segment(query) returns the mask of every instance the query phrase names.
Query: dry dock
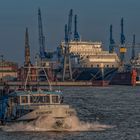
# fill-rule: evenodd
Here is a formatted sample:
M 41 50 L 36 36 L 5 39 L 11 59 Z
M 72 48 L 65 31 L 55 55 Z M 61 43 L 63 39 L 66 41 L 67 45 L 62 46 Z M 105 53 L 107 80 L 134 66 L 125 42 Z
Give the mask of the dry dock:
M 109 83 L 106 81 L 97 81 L 99 82 L 95 81 L 97 82 L 85 81 L 68 81 L 64 82 L 50 82 L 50 85 L 55 86 L 107 86 Z M 6 84 L 10 86 L 15 86 L 16 87 L 17 86 L 21 86 L 25 84 L 22 82 L 7 82 Z M 37 85 L 44 86 L 48 86 L 48 82 L 38 82 L 40 83 L 34 82 L 28 82 L 29 85 Z M 1 86 L 4 84 L 0 84 Z

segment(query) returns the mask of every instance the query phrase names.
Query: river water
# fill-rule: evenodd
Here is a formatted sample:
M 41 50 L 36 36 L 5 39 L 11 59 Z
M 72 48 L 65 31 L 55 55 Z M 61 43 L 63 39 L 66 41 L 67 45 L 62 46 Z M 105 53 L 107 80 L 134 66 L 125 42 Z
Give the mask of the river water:
M 63 87 L 59 88 L 64 92 L 64 103 L 70 105 L 77 110 L 77 117 L 80 119 L 78 120 L 84 124 L 79 127 L 81 127 L 80 131 L 64 132 L 44 132 L 26 131 L 26 129 L 21 132 L 17 125 L 14 126 L 13 131 L 9 132 L 0 130 L 0 140 L 140 140 L 140 87 L 122 86 L 111 86 L 107 87 Z M 84 129 L 81 128 L 84 127 Z

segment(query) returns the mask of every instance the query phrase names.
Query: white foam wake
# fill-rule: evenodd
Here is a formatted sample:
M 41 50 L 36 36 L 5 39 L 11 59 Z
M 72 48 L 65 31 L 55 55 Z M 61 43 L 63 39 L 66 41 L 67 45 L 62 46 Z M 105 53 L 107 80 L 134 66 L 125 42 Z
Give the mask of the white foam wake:
M 28 122 L 21 122 L 7 125 L 2 128 L 2 130 L 7 131 L 101 131 L 111 128 L 113 128 L 113 126 L 108 125 L 104 125 L 97 122 L 94 122 L 92 123 L 79 121 L 78 117 L 77 116 L 73 116 L 66 119 L 68 125 L 69 124 L 70 127 L 69 128 L 65 128 L 55 129 L 52 124 L 56 123 L 55 122 L 55 120 L 51 117 L 41 116 L 43 117 L 41 117 L 34 121 L 30 122 L 26 123 Z

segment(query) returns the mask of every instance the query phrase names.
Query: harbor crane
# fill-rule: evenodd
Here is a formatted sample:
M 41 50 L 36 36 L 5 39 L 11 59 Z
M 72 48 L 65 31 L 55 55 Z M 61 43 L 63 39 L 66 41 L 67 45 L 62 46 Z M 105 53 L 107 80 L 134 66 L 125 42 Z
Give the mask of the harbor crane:
M 80 37 L 77 30 L 77 15 L 75 15 L 74 18 L 74 41 L 79 41 L 80 39 Z
M 41 11 L 39 7 L 38 12 L 38 26 L 39 40 L 39 56 L 41 60 L 42 60 L 46 58 L 45 45 L 45 37 L 43 33 L 43 27 L 42 22 Z
M 70 50 L 69 42 L 71 41 L 72 29 L 72 24 L 73 10 L 71 9 L 69 13 L 68 22 L 67 26 L 66 24 L 65 27 L 65 40 L 64 55 L 63 70 L 63 75 L 62 80 L 64 81 L 66 78 L 68 74 L 68 79 L 71 80 L 72 80 L 72 71 L 71 64 L 70 53 L 69 48 Z
M 110 42 L 109 49 L 109 53 L 113 53 L 114 51 L 114 46 L 115 42 L 113 38 L 113 27 L 111 23 L 110 28 Z
M 135 41 L 135 33 L 133 36 L 132 49 L 131 60 L 134 60 L 135 58 L 135 44 L 136 46 Z
M 125 43 L 124 27 L 124 21 L 122 17 L 121 20 L 121 29 L 120 40 L 120 44 L 115 43 L 115 42 L 113 38 L 113 27 L 114 26 L 110 25 L 110 40 L 109 51 L 110 53 L 114 53 L 114 51 L 115 47 L 119 48 L 120 56 L 120 66 L 124 67 L 122 66 L 124 65 L 125 53 L 126 53 L 128 48 L 132 48 L 131 56 L 131 60 L 133 60 L 135 57 L 135 48 L 140 48 L 140 44 L 136 44 L 135 41 L 135 35 L 133 35 L 133 42 L 131 43 Z
M 123 66 L 125 57 L 126 49 L 125 45 L 125 41 L 124 28 L 124 21 L 122 17 L 121 22 L 121 31 L 120 44 L 121 42 L 120 50 L 120 54 L 121 66 Z
M 71 40 L 72 32 L 72 20 L 73 14 L 73 10 L 71 9 L 69 13 L 68 24 L 68 29 L 67 27 L 68 32 L 67 36 L 68 34 L 68 42 L 72 41 Z

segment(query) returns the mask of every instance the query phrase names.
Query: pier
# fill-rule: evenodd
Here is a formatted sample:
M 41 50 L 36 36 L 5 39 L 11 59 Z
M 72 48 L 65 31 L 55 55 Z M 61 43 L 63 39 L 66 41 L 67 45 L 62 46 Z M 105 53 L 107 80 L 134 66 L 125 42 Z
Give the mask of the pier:
M 53 86 L 107 86 L 109 83 L 106 81 L 97 81 L 99 82 L 95 81 L 97 82 L 85 81 L 69 81 L 61 82 L 55 81 L 57 82 L 51 82 L 49 83 Z M 24 83 L 19 81 L 17 82 L 18 81 L 14 82 L 12 81 L 11 83 L 10 81 L 5 83 L 11 87 L 23 86 L 24 84 Z M 44 81 L 42 81 L 38 83 L 36 82 L 28 82 L 29 85 L 36 86 L 36 85 L 43 86 L 49 86 L 48 82 Z M 3 83 L 0 83 L 0 86 L 3 86 Z

